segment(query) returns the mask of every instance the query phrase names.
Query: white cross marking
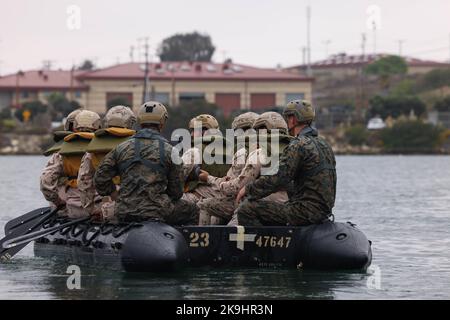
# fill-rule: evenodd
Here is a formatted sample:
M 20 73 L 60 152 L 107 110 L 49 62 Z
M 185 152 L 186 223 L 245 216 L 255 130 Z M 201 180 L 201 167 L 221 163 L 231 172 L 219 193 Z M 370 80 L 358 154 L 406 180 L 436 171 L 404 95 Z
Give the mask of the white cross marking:
M 244 226 L 236 226 L 237 230 L 237 234 L 229 234 L 229 241 L 236 241 L 237 243 L 237 248 L 243 251 L 244 249 L 244 244 L 246 241 L 249 242 L 254 242 L 255 240 L 256 234 L 245 234 L 245 230 Z

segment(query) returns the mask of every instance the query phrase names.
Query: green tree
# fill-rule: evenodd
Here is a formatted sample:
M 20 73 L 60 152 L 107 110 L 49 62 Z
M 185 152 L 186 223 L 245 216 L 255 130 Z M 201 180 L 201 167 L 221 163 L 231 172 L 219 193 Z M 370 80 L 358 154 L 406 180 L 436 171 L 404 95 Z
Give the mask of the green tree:
M 392 76 L 397 75 L 402 75 L 407 73 L 408 67 L 406 61 L 402 57 L 391 55 L 379 59 L 369 64 L 365 69 L 365 73 L 377 76 L 380 82 L 380 85 L 383 90 L 388 90 L 390 86 Z
M 215 50 L 215 46 L 213 45 L 209 35 L 203 35 L 197 32 L 181 34 L 176 34 L 168 38 L 164 39 L 158 49 L 158 55 L 162 61 L 210 61 Z
M 392 96 L 413 96 L 416 90 L 416 83 L 413 81 L 409 79 L 405 79 L 405 80 L 400 81 L 397 85 L 392 88 L 391 93 Z
M 108 110 L 113 107 L 116 106 L 120 105 L 125 106 L 129 106 L 129 100 L 124 97 L 116 97 L 107 101 L 107 108 Z
M 49 104 L 52 108 L 54 113 L 51 118 L 61 118 L 65 117 L 70 113 L 76 109 L 80 108 L 80 104 L 76 101 L 69 101 L 65 96 L 65 95 L 59 92 L 55 92 L 55 93 L 50 94 L 47 100 Z
M 447 96 L 443 99 L 436 102 L 434 106 L 434 108 L 436 111 L 443 112 L 450 112 L 450 95 L 448 96 Z
M 94 63 L 90 60 L 86 59 L 87 60 L 84 60 L 82 64 L 78 67 L 78 70 L 89 71 L 95 69 L 95 67 Z
M 11 109 L 8 107 L 4 107 L 6 108 L 1 109 L 0 114 L 0 120 L 7 119 L 11 119 Z
M 368 137 L 369 137 L 369 133 L 367 129 L 362 125 L 356 125 L 346 129 L 345 134 L 345 136 L 349 143 L 350 144 L 354 146 L 359 146 L 367 143 Z
M 424 90 L 427 90 L 439 88 L 446 86 L 450 86 L 450 68 L 445 68 L 447 69 L 436 69 L 432 70 L 424 75 L 423 76 L 419 83 L 420 88 Z
M 423 101 L 416 96 L 391 96 L 383 97 L 378 95 L 370 99 L 370 107 L 368 115 L 371 117 L 378 115 L 383 119 L 385 119 L 389 116 L 396 118 L 402 115 L 408 116 L 412 110 L 416 116 L 420 116 L 426 111 L 426 106 Z
M 423 153 L 435 152 L 439 146 L 440 142 L 440 136 L 442 129 L 433 125 L 416 120 L 417 121 L 402 121 L 398 122 L 391 128 L 386 128 L 381 131 L 381 138 L 385 151 L 396 153 Z
M 21 121 L 23 121 L 23 113 L 26 109 L 27 110 L 31 112 L 30 120 L 31 120 L 39 113 L 43 113 L 47 112 L 48 106 L 44 104 L 40 101 L 38 100 L 34 100 L 36 101 L 31 101 L 23 103 L 21 107 L 15 111 L 15 117 Z
M 209 103 L 205 101 L 200 100 L 198 101 L 184 102 L 178 106 L 172 107 L 168 107 L 169 119 L 163 131 L 164 135 L 168 138 L 170 138 L 173 130 L 181 128 L 188 128 L 189 121 L 196 116 L 202 114 L 209 114 L 213 116 L 218 120 L 220 128 L 225 135 L 224 130 L 231 127 L 231 119 L 224 117 L 222 110 L 215 104 Z

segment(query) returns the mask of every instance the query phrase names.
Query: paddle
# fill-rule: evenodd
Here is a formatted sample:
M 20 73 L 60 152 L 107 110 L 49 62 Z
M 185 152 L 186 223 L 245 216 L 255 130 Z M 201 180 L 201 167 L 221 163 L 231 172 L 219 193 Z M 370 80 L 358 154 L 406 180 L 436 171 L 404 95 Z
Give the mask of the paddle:
M 41 230 L 20 236 L 11 239 L 7 239 L 1 243 L 1 244 L 4 249 L 1 253 L 0 260 L 4 260 L 3 257 L 4 256 L 9 260 L 19 251 L 29 243 L 34 240 L 38 239 L 52 233 L 80 223 L 91 219 L 91 217 L 84 217 L 66 223 L 49 228 Z M 18 250 L 17 252 L 17 248 L 21 248 Z
M 40 217 L 41 217 L 47 213 L 52 209 L 48 207 L 43 207 L 45 208 L 40 208 L 27 213 L 23 215 L 11 220 L 7 222 L 4 228 L 5 234 L 6 235 L 10 234 L 11 232 L 16 230 L 26 224 Z
M 0 240 L 0 260 L 1 262 L 9 260 L 13 256 L 23 248 L 27 245 L 26 244 L 20 247 L 12 248 L 14 249 L 8 250 L 3 248 L 3 244 L 7 241 L 15 238 L 21 236 L 28 234 L 39 227 L 45 222 L 52 216 L 56 214 L 59 209 L 60 208 L 56 208 L 51 211 L 46 213 L 47 214 L 42 215 L 38 222 L 35 223 L 30 226 L 27 224 L 21 224 L 20 227 L 16 227 L 14 231 L 10 231 L 4 238 Z

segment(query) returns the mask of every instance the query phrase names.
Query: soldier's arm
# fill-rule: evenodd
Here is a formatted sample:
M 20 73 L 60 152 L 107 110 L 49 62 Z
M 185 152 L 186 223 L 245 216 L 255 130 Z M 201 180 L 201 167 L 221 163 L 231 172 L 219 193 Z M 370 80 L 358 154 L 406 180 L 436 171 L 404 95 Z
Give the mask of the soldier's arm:
M 94 184 L 95 188 L 100 195 L 104 196 L 108 196 L 112 194 L 116 189 L 115 185 L 113 182 L 113 178 L 119 174 L 117 162 L 116 156 L 117 158 L 116 149 L 107 154 L 103 160 L 100 164 L 94 176 Z
M 285 189 L 289 184 L 295 174 L 297 169 L 301 163 L 302 159 L 302 155 L 299 151 L 300 144 L 296 143 L 291 143 L 284 151 L 280 157 L 279 169 L 276 175 L 265 175 L 261 176 L 255 181 L 246 187 L 246 192 L 248 199 L 253 200 L 260 199 L 278 191 Z
M 186 181 L 194 168 L 197 164 L 201 164 L 201 156 L 200 151 L 196 148 L 191 148 L 186 151 L 182 156 L 182 178 Z
M 262 156 L 261 149 L 257 149 L 249 155 L 244 167 L 238 176 L 228 181 L 223 182 L 219 184 L 220 189 L 223 193 L 227 195 L 234 196 L 238 193 L 241 188 L 250 183 L 254 181 L 259 176 L 261 167 L 261 158 Z
M 168 182 L 167 189 L 167 193 L 172 200 L 177 200 L 181 198 L 183 194 L 183 183 L 184 185 L 183 167 L 182 165 L 178 165 L 167 159 L 171 159 L 171 152 L 166 152 L 167 172 L 167 176 Z
M 82 207 L 91 212 L 93 208 L 94 204 L 95 196 L 95 188 L 93 178 L 94 178 L 95 170 L 92 164 L 92 153 L 85 153 L 82 159 L 78 175 L 77 182 L 78 188 L 80 192 L 80 196 Z
M 46 166 L 41 175 L 40 180 L 40 188 L 46 200 L 56 205 L 63 204 L 63 200 L 59 198 L 58 193 L 58 189 L 60 178 L 64 175 L 63 162 L 62 156 L 58 153 L 54 153 L 48 161 Z

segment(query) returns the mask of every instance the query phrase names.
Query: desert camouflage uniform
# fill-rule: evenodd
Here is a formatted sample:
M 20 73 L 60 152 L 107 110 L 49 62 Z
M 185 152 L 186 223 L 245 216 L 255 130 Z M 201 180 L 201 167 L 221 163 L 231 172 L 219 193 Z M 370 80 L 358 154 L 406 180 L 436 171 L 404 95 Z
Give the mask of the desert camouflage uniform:
M 308 126 L 290 144 L 284 151 L 280 159 L 279 172 L 275 175 L 262 176 L 254 182 L 246 187 L 247 197 L 237 209 L 237 218 L 240 225 L 307 225 L 321 222 L 331 215 L 335 200 L 336 184 L 335 158 L 332 150 L 325 140 L 319 138 L 316 130 Z M 288 202 L 281 204 L 271 201 L 259 200 L 291 183 L 295 186 L 290 189 Z
M 214 197 L 218 194 L 218 189 L 212 185 L 204 183 L 199 181 L 195 189 L 188 191 L 183 194 L 182 199 L 194 204 L 195 204 L 203 198 Z M 197 164 L 201 163 L 201 154 L 198 148 L 189 148 L 183 155 L 182 158 L 183 165 L 182 166 L 182 176 L 185 182 L 186 181 L 196 165 Z
M 94 181 L 95 169 L 92 163 L 93 154 L 88 152 L 82 158 L 78 176 L 78 189 L 80 193 L 81 205 L 91 215 L 101 216 L 110 221 L 114 215 L 114 209 L 115 203 L 108 197 L 102 197 L 98 195 L 95 188 Z
M 58 211 L 58 214 L 62 216 L 67 215 L 73 218 L 87 216 L 81 204 L 79 191 L 75 188 L 72 188 L 65 183 L 66 181 L 63 165 L 63 157 L 58 153 L 54 153 L 50 158 L 40 177 L 40 188 L 46 200 L 50 202 L 53 207 L 66 204 L 66 208 Z
M 236 154 L 233 160 L 233 164 L 229 171 L 227 178 L 218 178 L 210 176 L 208 178 L 209 183 L 216 186 L 220 191 L 220 195 L 213 198 L 202 199 L 198 204 L 201 217 L 219 217 L 221 221 L 227 223 L 232 217 L 235 210 L 235 199 L 237 194 L 241 188 L 256 180 L 260 176 L 262 164 L 266 162 L 264 149 L 258 149 L 251 152 L 247 158 L 247 150 L 242 147 Z M 286 192 L 280 191 L 266 197 L 265 199 L 281 203 L 287 201 L 288 198 Z M 232 219 L 231 225 L 235 225 L 235 219 Z M 245 165 L 240 164 L 245 162 Z
M 121 184 L 115 210 L 119 220 L 139 220 L 153 218 L 159 219 L 170 224 L 197 224 L 198 218 L 198 210 L 196 206 L 180 199 L 183 194 L 183 190 L 181 166 L 172 162 L 172 146 L 156 131 L 149 129 L 142 129 L 131 139 L 119 145 L 105 157 L 95 173 L 94 184 L 99 194 L 103 196 L 109 196 L 116 188 L 112 180 L 116 176 L 120 176 Z M 136 147 L 140 148 L 140 152 L 135 153 Z

